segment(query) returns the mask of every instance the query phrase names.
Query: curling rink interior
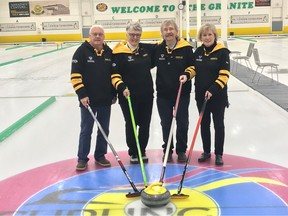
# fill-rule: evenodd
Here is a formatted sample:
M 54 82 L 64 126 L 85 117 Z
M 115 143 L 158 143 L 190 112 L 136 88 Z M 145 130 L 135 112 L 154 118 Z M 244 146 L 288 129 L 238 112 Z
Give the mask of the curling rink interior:
M 80 122 L 80 113 L 77 99 L 70 82 L 71 59 L 74 52 L 81 43 L 68 43 L 59 44 L 53 43 L 21 44 L 0 44 L 0 134 L 0 159 L 0 215 L 154 215 L 288 215 L 288 161 L 287 157 L 288 147 L 288 110 L 280 106 L 236 78 L 232 69 L 228 86 L 230 106 L 226 111 L 225 119 L 226 133 L 224 152 L 224 166 L 214 166 L 214 154 L 209 162 L 198 163 L 197 159 L 203 150 L 199 133 L 196 142 L 183 184 L 182 193 L 189 195 L 187 199 L 172 199 L 167 205 L 157 208 L 149 208 L 142 204 L 139 197 L 129 199 L 124 196 L 133 190 L 110 149 L 107 156 L 112 163 L 112 167 L 104 168 L 94 164 L 92 157 L 88 164 L 88 169 L 84 172 L 75 172 Z M 279 64 L 279 82 L 288 86 L 288 63 L 287 58 L 288 36 L 270 36 L 272 37 L 238 38 L 228 38 L 229 49 L 241 51 L 242 55 L 246 54 L 249 42 L 254 41 L 262 62 L 274 62 Z M 145 188 L 140 165 L 130 165 L 125 139 L 124 121 L 118 101 L 112 108 L 109 139 L 113 145 L 133 182 L 139 190 Z M 159 181 L 162 167 L 162 135 L 156 103 L 154 103 L 148 149 L 149 164 L 145 164 L 148 185 Z M 174 152 L 172 163 L 168 163 L 163 184 L 172 194 L 176 193 L 185 164 L 177 163 L 177 156 Z M 190 146 L 198 117 L 194 97 L 194 87 L 191 93 L 188 150 Z M 258 85 L 277 85 L 276 80 L 263 83 L 260 78 Z M 270 78 L 271 74 L 268 68 L 263 71 L 263 76 Z M 96 126 L 95 127 L 91 151 L 94 151 Z M 252 56 L 250 60 L 254 71 L 256 67 Z M 107 42 L 112 48 L 116 42 Z M 155 68 L 151 72 L 155 79 Z

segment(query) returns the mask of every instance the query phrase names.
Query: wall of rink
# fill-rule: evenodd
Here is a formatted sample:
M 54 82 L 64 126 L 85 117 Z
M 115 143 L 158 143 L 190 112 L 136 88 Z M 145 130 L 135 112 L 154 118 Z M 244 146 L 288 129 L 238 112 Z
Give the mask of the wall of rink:
M 142 22 L 143 32 L 142 39 L 157 39 L 161 37 L 159 30 L 162 22 L 166 19 L 175 19 L 182 31 L 182 35 L 186 35 L 186 16 L 189 12 L 189 33 L 190 37 L 195 38 L 197 31 L 197 20 L 196 15 L 197 7 L 196 0 L 189 0 L 189 10 L 188 12 L 185 5 L 188 1 L 176 0 L 165 1 L 147 0 L 143 1 L 127 0 L 123 1 L 115 0 L 43 0 L 23 1 L 15 0 L 11 1 L 7 0 L 0 0 L 0 43 L 29 42 L 70 41 L 81 41 L 87 38 L 89 27 L 93 24 L 101 24 L 105 28 L 106 36 L 106 40 L 120 40 L 125 38 L 125 27 L 130 20 Z M 241 36 L 246 35 L 288 34 L 288 0 L 228 0 L 227 15 L 228 20 L 227 25 L 227 35 Z M 216 26 L 221 36 L 221 0 L 201 0 L 201 17 L 202 23 L 214 23 Z

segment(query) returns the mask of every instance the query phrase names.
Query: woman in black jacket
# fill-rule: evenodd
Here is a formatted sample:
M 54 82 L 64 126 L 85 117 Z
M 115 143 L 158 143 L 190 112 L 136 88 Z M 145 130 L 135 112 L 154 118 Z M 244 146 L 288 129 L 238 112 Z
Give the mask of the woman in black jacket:
M 127 40 L 117 43 L 113 50 L 113 64 L 112 83 L 118 92 L 119 103 L 125 120 L 126 140 L 131 163 L 139 163 L 138 152 L 130 113 L 128 104 L 127 97 L 131 97 L 133 112 L 135 118 L 135 122 L 138 127 L 139 139 L 139 143 L 141 150 L 143 162 L 148 162 L 148 158 L 146 154 L 146 148 L 148 144 L 153 103 L 153 94 L 154 92 L 152 76 L 150 70 L 152 66 L 151 59 L 152 47 L 155 45 L 140 43 L 140 40 L 142 32 L 142 28 L 139 22 L 132 22 L 127 25 L 126 32 Z
M 222 158 L 223 152 L 225 133 L 224 117 L 225 109 L 228 105 L 227 84 L 230 74 L 230 60 L 229 55 L 230 51 L 221 44 L 222 43 L 217 42 L 218 36 L 215 26 L 211 24 L 205 24 L 200 29 L 198 33 L 198 39 L 202 42 L 201 46 L 197 48 L 194 54 L 195 58 L 194 66 L 196 74 L 195 79 L 195 97 L 198 109 L 200 113 L 205 97 L 209 99 L 202 119 L 201 128 L 201 134 L 203 145 L 203 149 L 204 151 L 198 160 L 200 162 L 204 162 L 211 157 L 211 134 L 210 130 L 211 118 L 211 113 L 213 119 L 215 134 L 215 147 L 214 152 L 216 156 L 215 163 L 217 165 L 223 165 L 224 163 Z
M 195 50 L 194 55 L 194 61 L 193 66 L 189 67 L 192 72 L 192 76 L 195 76 L 195 95 L 198 111 L 200 112 L 205 98 L 205 96 L 208 100 L 201 124 L 201 134 L 203 145 L 203 149 L 204 151 L 198 159 L 199 162 L 204 162 L 211 158 L 211 133 L 210 129 L 211 121 L 211 114 L 213 120 L 215 132 L 215 147 L 214 152 L 216 156 L 215 163 L 217 165 L 222 165 L 224 164 L 222 156 L 223 152 L 225 133 L 224 117 L 225 109 L 229 105 L 227 91 L 227 84 L 230 74 L 230 60 L 229 55 L 230 51 L 217 41 L 218 37 L 217 31 L 215 26 L 211 24 L 204 24 L 200 29 L 198 33 L 198 40 L 202 42 L 202 45 Z M 185 82 L 186 78 L 184 75 L 181 79 Z

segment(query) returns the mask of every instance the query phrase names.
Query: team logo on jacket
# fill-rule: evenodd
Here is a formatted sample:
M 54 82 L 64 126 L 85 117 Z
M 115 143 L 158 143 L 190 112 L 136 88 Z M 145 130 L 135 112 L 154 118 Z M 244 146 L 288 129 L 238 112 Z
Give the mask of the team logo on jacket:
M 128 62 L 134 61 L 133 56 L 128 56 Z
M 197 59 L 196 57 L 196 61 L 202 61 L 203 60 L 201 55 L 199 56 L 198 57 Z
M 165 60 L 165 55 L 163 54 L 161 54 L 159 58 L 159 60 Z
M 94 63 L 96 61 L 94 61 L 92 56 L 89 56 L 87 62 L 88 63 Z

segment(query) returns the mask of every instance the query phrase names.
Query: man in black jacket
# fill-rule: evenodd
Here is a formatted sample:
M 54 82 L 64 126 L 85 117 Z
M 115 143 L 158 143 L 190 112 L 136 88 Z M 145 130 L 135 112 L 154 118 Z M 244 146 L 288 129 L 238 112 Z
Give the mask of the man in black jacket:
M 90 28 L 89 35 L 89 42 L 85 41 L 75 52 L 72 59 L 71 82 L 80 102 L 81 120 L 81 127 L 78 150 L 78 163 L 75 170 L 85 170 L 87 167 L 88 157 L 91 145 L 91 136 L 93 131 L 94 121 L 86 106 L 90 105 L 94 113 L 97 113 L 97 119 L 103 128 L 108 137 L 109 129 L 111 109 L 111 104 L 116 102 L 114 98 L 114 90 L 111 81 L 112 55 L 112 51 L 104 41 L 105 36 L 103 27 L 99 25 L 95 25 Z M 94 155 L 95 163 L 99 164 L 104 167 L 111 166 L 110 162 L 104 157 L 107 152 L 107 142 L 99 130 L 97 133 L 96 144 Z
M 188 42 L 183 39 L 180 39 L 178 35 L 178 27 L 174 20 L 165 20 L 161 26 L 161 33 L 164 40 L 154 49 L 153 58 L 153 62 L 156 67 L 157 65 L 156 85 L 157 95 L 157 107 L 161 121 L 163 140 L 162 148 L 165 153 L 166 149 L 172 121 L 173 117 L 173 108 L 175 105 L 177 94 L 179 88 L 181 76 L 187 76 L 187 81 L 183 85 L 176 118 L 177 127 L 176 132 L 176 152 L 178 156 L 177 159 L 178 162 L 185 162 L 187 157 L 186 156 L 189 119 L 189 113 L 188 109 L 190 101 L 191 83 L 190 70 L 185 70 L 193 64 L 193 52 L 192 47 Z M 174 145 L 172 138 L 168 156 L 168 162 L 172 161 L 172 156 Z

